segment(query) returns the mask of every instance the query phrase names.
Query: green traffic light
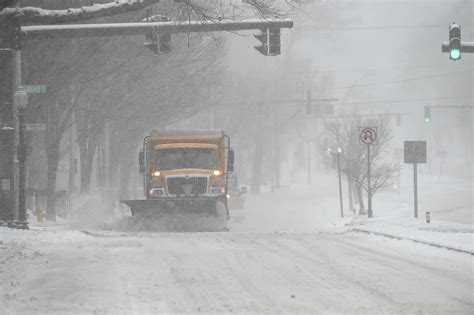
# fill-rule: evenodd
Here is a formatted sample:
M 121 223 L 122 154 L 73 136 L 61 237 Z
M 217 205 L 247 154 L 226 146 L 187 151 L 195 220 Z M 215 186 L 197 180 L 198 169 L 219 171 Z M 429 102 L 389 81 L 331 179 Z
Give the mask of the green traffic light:
M 459 49 L 455 48 L 450 50 L 450 56 L 452 60 L 456 60 L 460 59 L 461 54 Z
M 430 122 L 430 118 L 429 117 L 425 117 L 424 121 L 426 122 L 424 123 L 429 123 Z

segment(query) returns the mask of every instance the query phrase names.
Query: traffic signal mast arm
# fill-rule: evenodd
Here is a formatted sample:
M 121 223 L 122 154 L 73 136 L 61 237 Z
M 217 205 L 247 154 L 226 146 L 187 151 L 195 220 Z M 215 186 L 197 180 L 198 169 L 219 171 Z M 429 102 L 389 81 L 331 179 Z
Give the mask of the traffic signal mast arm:
M 149 22 L 127 23 L 87 24 L 47 25 L 22 26 L 21 29 L 23 39 L 39 39 L 67 37 L 65 38 L 78 37 L 122 36 L 133 35 L 144 35 L 152 33 L 167 34 L 197 32 L 229 31 L 250 30 L 260 29 L 293 28 L 293 19 L 248 19 L 239 21 L 230 20 L 212 21 L 195 21 Z
M 461 42 L 460 51 L 461 52 L 470 53 L 474 53 L 474 42 Z M 443 42 L 442 45 L 442 52 L 445 53 L 449 53 L 451 50 L 450 43 L 448 42 Z

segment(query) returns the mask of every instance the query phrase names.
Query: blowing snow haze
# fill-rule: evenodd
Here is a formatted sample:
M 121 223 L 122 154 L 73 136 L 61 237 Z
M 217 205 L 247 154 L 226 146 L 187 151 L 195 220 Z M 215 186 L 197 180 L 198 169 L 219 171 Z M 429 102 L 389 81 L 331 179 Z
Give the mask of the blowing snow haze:
M 472 258 L 474 254 L 473 141 L 474 0 L 318 1 L 86 0 L 0 1 L 0 314 L 8 314 L 376 314 L 472 314 L 474 310 Z

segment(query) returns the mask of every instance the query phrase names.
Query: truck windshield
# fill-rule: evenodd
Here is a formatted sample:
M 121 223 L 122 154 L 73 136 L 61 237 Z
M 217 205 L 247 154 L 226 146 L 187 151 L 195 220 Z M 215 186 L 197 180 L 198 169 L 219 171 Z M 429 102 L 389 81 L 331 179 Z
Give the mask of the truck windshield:
M 191 169 L 197 169 L 214 170 L 218 169 L 218 165 L 217 150 L 206 148 L 172 148 L 168 149 L 160 149 L 156 151 L 156 162 L 157 170 Z

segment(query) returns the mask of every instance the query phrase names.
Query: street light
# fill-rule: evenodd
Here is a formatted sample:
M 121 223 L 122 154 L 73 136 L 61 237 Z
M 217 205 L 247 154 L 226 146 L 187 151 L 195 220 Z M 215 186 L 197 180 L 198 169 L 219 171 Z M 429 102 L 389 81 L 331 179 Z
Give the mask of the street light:
M 25 222 L 26 220 L 25 188 L 26 170 L 25 172 L 26 152 L 24 142 L 24 117 L 25 111 L 28 105 L 29 98 L 23 86 L 19 86 L 13 95 L 13 104 L 18 117 L 15 128 L 15 144 L 17 145 L 16 152 L 17 157 L 14 161 L 15 174 L 17 186 L 15 183 L 15 198 L 18 198 L 16 203 L 18 208 L 15 207 L 17 211 L 15 215 L 18 215 L 18 220 Z
M 342 152 L 342 149 L 339 147 L 333 154 L 332 150 L 329 148 L 327 149 L 328 153 L 331 153 L 333 157 L 336 156 L 337 162 L 338 177 L 339 187 L 339 194 L 340 204 L 341 218 L 345 217 L 344 216 L 343 211 L 342 189 L 341 175 L 340 156 Z

